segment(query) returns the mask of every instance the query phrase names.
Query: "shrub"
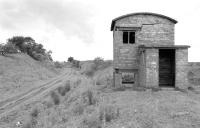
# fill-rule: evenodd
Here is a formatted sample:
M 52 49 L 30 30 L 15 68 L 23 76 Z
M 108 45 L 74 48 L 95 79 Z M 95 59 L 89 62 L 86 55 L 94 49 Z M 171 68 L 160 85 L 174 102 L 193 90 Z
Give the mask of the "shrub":
M 59 94 L 62 96 L 65 96 L 65 92 L 63 87 L 61 86 L 60 85 L 57 89 Z
M 93 61 L 95 65 L 95 67 L 96 71 L 99 67 L 100 66 L 104 63 L 104 59 L 100 57 L 96 57 Z
M 192 86 L 188 87 L 188 90 L 193 91 L 195 90 L 194 87 L 190 87 Z
M 187 90 L 179 88 L 180 87 L 175 87 L 174 90 L 177 91 L 184 92 L 182 93 L 187 93 Z
M 53 105 L 53 103 L 49 101 L 44 101 L 43 103 L 47 108 L 51 108 Z
M 63 66 L 61 62 L 56 61 L 54 64 L 56 68 L 63 68 Z
M 102 84 L 101 80 L 97 80 L 96 83 L 96 85 L 102 85 Z
M 161 91 L 161 88 L 156 87 L 152 87 L 151 90 L 152 92 L 156 92 Z
M 34 108 L 31 113 L 31 117 L 36 118 L 38 117 L 39 111 L 37 108 Z
M 80 61 L 76 60 L 72 60 L 72 63 L 73 67 L 80 68 L 81 68 L 80 65 Z
M 64 90 L 67 92 L 69 92 L 71 88 L 70 85 L 69 81 L 68 83 L 67 81 L 64 87 Z
M 69 57 L 68 60 L 68 62 L 71 62 L 75 59 L 73 57 Z
M 52 91 L 51 93 L 51 97 L 55 105 L 59 105 L 60 103 L 60 99 L 58 95 L 57 96 L 56 92 Z
M 92 77 L 94 74 L 96 70 L 95 68 L 95 64 L 92 64 L 89 69 L 88 69 L 84 72 L 86 76 L 87 75 L 88 77 Z
M 88 89 L 83 95 L 85 95 L 85 98 L 87 99 L 85 99 L 88 105 L 94 105 L 97 101 L 97 100 L 94 96 L 94 92 L 92 90 Z
M 105 120 L 105 122 L 112 122 L 110 121 L 119 117 L 119 108 L 117 108 L 112 105 L 106 105 L 108 106 L 100 107 L 99 116 L 99 120 L 101 120 L 101 121 Z
M 102 128 L 102 123 L 100 119 L 99 121 L 99 119 L 96 113 L 85 117 L 83 120 L 83 124 L 86 126 L 88 127 L 86 128 Z
M 1 50 L 5 52 L 6 53 L 18 53 L 18 49 L 15 47 L 16 46 L 10 43 L 6 43 L 8 44 L 3 44 L 5 45 L 1 44 L 0 49 Z
M 65 96 L 66 93 L 70 91 L 70 84 L 68 83 L 67 82 L 65 86 L 61 86 L 57 88 L 58 92 L 61 96 Z
M 22 127 L 23 128 L 32 128 L 32 124 L 29 122 L 25 123 Z
M 77 115 L 82 115 L 84 111 L 84 105 L 80 103 L 78 104 L 75 106 L 74 105 L 73 112 Z

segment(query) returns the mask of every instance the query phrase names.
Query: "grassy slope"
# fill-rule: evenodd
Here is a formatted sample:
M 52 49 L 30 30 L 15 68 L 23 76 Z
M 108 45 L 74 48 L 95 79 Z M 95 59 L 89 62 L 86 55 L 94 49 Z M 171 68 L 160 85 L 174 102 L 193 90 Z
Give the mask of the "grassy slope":
M 54 77 L 56 74 L 55 70 L 46 67 L 45 64 L 43 64 L 34 60 L 30 57 L 28 55 L 22 54 L 14 54 L 10 55 L 6 56 L 8 57 L 0 56 L 0 89 L 1 101 L 3 98 L 3 96 L 7 97 L 13 94 L 16 94 L 25 90 L 29 89 L 35 85 L 40 83 L 41 82 L 50 78 Z
M 177 91 L 157 91 L 148 89 L 141 91 L 131 90 L 119 91 L 115 91 L 102 85 L 103 84 L 95 85 L 93 81 L 94 80 L 100 79 L 109 74 L 112 74 L 112 66 L 105 69 L 97 72 L 96 71 L 94 78 L 89 78 L 83 75 L 79 71 L 73 70 L 70 83 L 71 89 L 64 97 L 60 95 L 57 90 L 54 90 L 59 97 L 60 103 L 57 105 L 54 104 L 52 99 L 50 95 L 28 103 L 21 106 L 16 110 L 12 112 L 7 116 L 0 119 L 0 127 L 5 128 L 9 127 L 14 128 L 17 121 L 22 121 L 23 125 L 28 123 L 33 125 L 34 128 L 38 127 L 43 128 L 49 128 L 47 127 L 56 128 L 100 128 L 97 126 L 102 126 L 106 128 L 200 128 L 200 95 L 196 93 L 189 91 L 185 92 Z M 105 122 L 103 117 L 103 121 L 100 120 L 102 115 L 105 117 L 105 114 L 111 115 L 111 121 Z M 31 115 L 35 109 L 37 109 L 38 113 L 34 111 L 34 114 Z M 89 103 L 89 98 L 90 96 L 92 104 Z M 92 92 L 92 96 L 88 91 L 88 90 Z

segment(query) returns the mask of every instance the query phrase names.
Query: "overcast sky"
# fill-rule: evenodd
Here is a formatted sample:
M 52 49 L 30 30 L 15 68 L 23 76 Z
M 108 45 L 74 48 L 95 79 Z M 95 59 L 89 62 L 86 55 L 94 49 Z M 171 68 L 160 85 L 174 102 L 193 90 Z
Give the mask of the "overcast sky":
M 54 51 L 52 55 L 54 60 L 67 61 L 68 56 L 71 56 L 79 60 L 86 60 L 93 59 L 98 56 L 107 59 L 112 59 L 113 55 L 113 50 L 112 33 L 110 30 L 111 20 L 117 17 L 128 13 L 139 12 L 151 12 L 165 15 L 175 19 L 178 21 L 175 28 L 175 44 L 180 45 L 191 45 L 189 52 L 189 61 L 200 61 L 200 40 L 199 36 L 200 22 L 200 0 L 0 0 L 0 43 L 5 43 L 7 39 L 13 36 L 30 36 L 38 42 L 43 44 L 46 49 Z

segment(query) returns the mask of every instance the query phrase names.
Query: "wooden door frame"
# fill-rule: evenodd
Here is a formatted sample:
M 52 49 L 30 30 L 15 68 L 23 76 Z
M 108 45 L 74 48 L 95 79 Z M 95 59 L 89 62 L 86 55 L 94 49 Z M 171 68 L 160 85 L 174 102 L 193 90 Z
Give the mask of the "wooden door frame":
M 173 62 L 171 63 L 174 63 L 170 65 L 173 65 L 173 82 L 172 80 L 173 84 L 170 86 L 166 86 L 169 87 L 175 87 L 176 79 L 176 49 L 170 49 L 166 48 L 168 49 L 158 49 L 158 85 L 159 87 L 163 87 L 165 86 L 160 86 L 160 51 L 163 50 L 167 50 L 172 51 L 174 52 L 170 55 L 173 55 Z

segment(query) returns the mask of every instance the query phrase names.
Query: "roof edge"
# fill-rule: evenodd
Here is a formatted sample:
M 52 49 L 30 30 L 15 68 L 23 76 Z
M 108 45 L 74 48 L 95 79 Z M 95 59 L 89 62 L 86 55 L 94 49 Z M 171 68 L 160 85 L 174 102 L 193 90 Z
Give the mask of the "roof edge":
M 123 15 L 112 20 L 111 27 L 111 31 L 114 29 L 115 23 L 117 20 L 130 16 L 139 15 L 151 15 L 160 17 L 165 18 L 169 20 L 175 24 L 179 21 L 176 21 L 176 20 L 164 15 L 155 13 L 145 12 L 139 12 L 137 13 L 132 13 L 124 15 Z

